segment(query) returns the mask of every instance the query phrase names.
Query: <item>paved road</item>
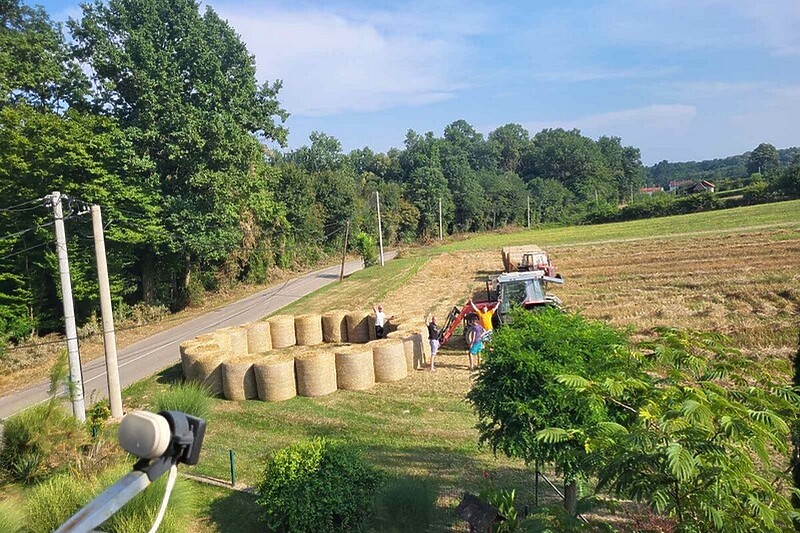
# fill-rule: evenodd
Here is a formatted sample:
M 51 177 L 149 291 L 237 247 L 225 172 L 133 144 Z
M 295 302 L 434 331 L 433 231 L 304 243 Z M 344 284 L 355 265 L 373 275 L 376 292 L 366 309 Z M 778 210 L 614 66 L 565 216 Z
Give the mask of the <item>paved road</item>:
M 179 361 L 179 344 L 202 333 L 223 327 L 242 324 L 259 319 L 338 279 L 341 266 L 333 266 L 298 277 L 223 307 L 140 341 L 119 351 L 118 358 L 121 383 L 123 388 Z M 29 406 L 46 400 L 48 396 L 49 382 L 42 382 L 0 399 L 0 418 L 5 418 Z M 83 369 L 85 396 L 88 400 L 94 390 L 96 395 L 107 396 L 107 383 L 104 358 L 101 357 L 84 365 Z M 362 268 L 362 261 L 346 262 L 345 273 L 349 274 Z M 394 257 L 394 252 L 388 252 L 384 255 L 389 259 Z

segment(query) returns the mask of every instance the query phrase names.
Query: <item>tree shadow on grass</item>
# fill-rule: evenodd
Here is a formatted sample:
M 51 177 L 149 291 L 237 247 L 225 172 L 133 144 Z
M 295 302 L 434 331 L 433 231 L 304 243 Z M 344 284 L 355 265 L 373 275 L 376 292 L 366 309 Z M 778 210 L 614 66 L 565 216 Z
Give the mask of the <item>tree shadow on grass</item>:
M 209 520 L 216 526 L 216 530 L 220 533 L 260 533 L 267 530 L 266 526 L 260 517 L 260 510 L 256 503 L 256 495 L 231 490 L 227 495 L 213 500 L 209 506 Z

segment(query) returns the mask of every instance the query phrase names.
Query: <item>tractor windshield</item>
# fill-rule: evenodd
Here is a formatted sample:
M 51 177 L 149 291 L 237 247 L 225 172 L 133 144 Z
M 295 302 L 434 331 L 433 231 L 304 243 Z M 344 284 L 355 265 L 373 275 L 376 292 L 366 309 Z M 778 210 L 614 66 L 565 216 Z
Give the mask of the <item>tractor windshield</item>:
M 500 308 L 500 313 L 506 313 L 510 309 L 512 305 L 521 305 L 525 303 L 543 302 L 545 298 L 543 284 L 538 280 L 522 280 L 518 281 L 508 282 L 500 284 L 500 296 L 502 300 Z

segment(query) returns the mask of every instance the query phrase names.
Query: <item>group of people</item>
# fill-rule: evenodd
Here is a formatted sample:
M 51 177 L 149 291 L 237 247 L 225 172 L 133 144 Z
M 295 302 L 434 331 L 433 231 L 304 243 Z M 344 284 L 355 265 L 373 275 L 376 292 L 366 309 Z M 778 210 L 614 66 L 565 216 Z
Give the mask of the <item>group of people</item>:
M 477 306 L 471 298 L 466 304 L 475 312 L 472 316 L 468 315 L 468 319 L 465 325 L 468 348 L 469 369 L 473 370 L 480 362 L 480 355 L 484 347 L 484 343 L 491 335 L 493 331 L 493 318 L 496 311 L 501 302 L 499 300 L 491 305 Z M 439 349 L 441 330 L 437 324 L 435 316 L 431 316 L 427 325 L 429 342 L 431 350 L 430 370 L 435 371 L 435 357 Z M 375 335 L 377 339 L 385 338 L 387 323 L 392 320 L 394 316 L 387 317 L 381 304 L 373 306 L 375 329 Z

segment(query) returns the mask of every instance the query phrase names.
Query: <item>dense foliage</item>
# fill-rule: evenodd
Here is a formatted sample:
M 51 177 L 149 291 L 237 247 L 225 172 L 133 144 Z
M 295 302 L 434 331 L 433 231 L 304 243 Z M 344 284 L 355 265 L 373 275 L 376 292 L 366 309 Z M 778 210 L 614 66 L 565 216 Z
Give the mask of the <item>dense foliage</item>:
M 513 457 L 551 462 L 567 476 L 596 476 L 597 490 L 642 503 L 670 521 L 676 531 L 692 532 L 717 531 L 786 531 L 797 516 L 790 502 L 791 482 L 784 467 L 789 454 L 790 424 L 800 414 L 800 396 L 784 378 L 789 373 L 785 360 L 758 361 L 741 355 L 722 335 L 665 329 L 633 350 L 624 335 L 598 323 L 565 314 L 545 313 L 536 315 L 516 314 L 512 323 L 496 333 L 469 399 L 478 411 L 481 440 Z
M 264 472 L 263 479 L 258 488 L 259 497 L 258 504 L 262 507 L 267 524 L 271 531 L 286 532 L 335 532 L 356 530 L 364 525 L 372 506 L 373 500 L 380 483 L 380 477 L 376 470 L 365 462 L 352 448 L 318 438 L 295 444 L 277 451 L 270 458 Z

